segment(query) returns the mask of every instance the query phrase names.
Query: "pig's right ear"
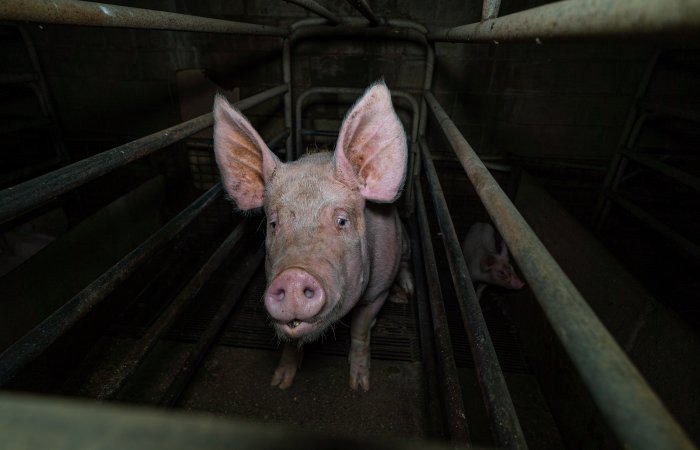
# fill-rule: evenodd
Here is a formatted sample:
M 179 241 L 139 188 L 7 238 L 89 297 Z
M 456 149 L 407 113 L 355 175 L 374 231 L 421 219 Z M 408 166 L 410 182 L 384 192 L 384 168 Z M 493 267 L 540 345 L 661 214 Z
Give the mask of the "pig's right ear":
M 265 184 L 272 176 L 276 167 L 281 163 L 268 147 L 246 118 L 221 95 L 217 94 L 214 104 L 214 150 L 216 159 L 221 175 L 224 188 L 233 199 L 241 210 L 248 210 L 263 206 L 264 198 Z

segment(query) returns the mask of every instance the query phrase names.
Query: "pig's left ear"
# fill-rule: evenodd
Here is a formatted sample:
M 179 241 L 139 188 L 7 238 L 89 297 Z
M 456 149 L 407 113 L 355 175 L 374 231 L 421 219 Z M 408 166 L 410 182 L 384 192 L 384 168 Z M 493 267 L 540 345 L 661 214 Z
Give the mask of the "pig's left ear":
M 334 158 L 337 178 L 346 185 L 358 188 L 365 199 L 377 202 L 392 202 L 399 197 L 406 176 L 407 146 L 405 134 L 401 123 L 392 106 L 390 92 L 382 81 L 370 87 L 353 107 L 344 120 L 339 135 Z

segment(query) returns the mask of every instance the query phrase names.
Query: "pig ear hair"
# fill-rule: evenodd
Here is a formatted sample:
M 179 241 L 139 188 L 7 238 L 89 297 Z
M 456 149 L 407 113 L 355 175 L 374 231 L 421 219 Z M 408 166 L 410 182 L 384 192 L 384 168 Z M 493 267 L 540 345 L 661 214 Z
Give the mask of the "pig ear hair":
M 268 147 L 246 118 L 221 94 L 217 94 L 214 103 L 214 150 L 217 164 L 221 173 L 223 185 L 226 191 L 241 210 L 248 210 L 263 206 L 264 199 L 265 183 L 269 180 L 280 161 Z
M 407 146 L 405 134 L 401 123 L 392 106 L 391 95 L 383 80 L 371 85 L 352 108 L 344 120 L 339 135 L 334 158 L 337 178 L 346 185 L 358 188 L 365 199 L 377 202 L 392 202 L 399 197 L 406 176 Z

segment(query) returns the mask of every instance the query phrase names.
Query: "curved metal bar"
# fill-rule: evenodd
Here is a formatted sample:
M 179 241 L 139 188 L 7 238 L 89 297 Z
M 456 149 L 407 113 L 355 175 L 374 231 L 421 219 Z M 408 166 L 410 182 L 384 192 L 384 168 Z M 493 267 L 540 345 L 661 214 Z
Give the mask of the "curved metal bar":
M 331 24 L 336 25 L 341 23 L 341 19 L 323 6 L 313 0 L 285 0 L 286 2 L 294 4 L 314 13 L 328 20 Z
M 368 3 L 364 0 L 347 0 L 347 2 L 368 20 L 371 26 L 375 26 L 380 25 L 382 21 L 372 10 Z
M 154 10 L 75 0 L 54 0 L 50 1 L 34 0 L 4 0 L 0 5 L 0 19 L 72 25 L 152 29 L 201 32 L 274 36 L 284 37 L 288 32 L 281 28 L 222 20 Z

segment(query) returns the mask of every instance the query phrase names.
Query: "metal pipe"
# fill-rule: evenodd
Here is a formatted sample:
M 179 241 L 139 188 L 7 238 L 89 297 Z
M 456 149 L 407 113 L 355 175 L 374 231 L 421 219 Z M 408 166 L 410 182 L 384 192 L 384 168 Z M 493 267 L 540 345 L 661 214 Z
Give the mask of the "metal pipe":
M 287 138 L 285 146 L 286 150 L 286 160 L 290 162 L 293 158 L 293 150 L 292 146 L 293 140 L 293 135 L 291 135 L 293 129 L 292 116 L 292 104 L 291 61 L 291 48 L 290 39 L 286 38 L 283 43 L 283 53 L 282 57 L 283 73 L 283 83 L 287 85 L 288 89 L 284 96 L 284 115 L 285 127 L 289 130 L 290 134 Z
M 525 449 L 527 445 L 502 372 L 497 357 L 479 302 L 474 289 L 456 232 L 454 228 L 443 192 L 425 140 L 422 136 L 419 141 L 422 151 L 424 172 L 429 186 L 445 249 L 464 326 L 467 333 L 483 398 L 497 445 L 508 448 Z M 416 196 L 422 195 L 417 189 Z
M 295 110 L 295 128 L 297 157 L 301 156 L 302 140 L 303 135 L 302 128 L 302 113 L 305 106 L 307 106 L 310 97 L 327 94 L 332 94 L 342 96 L 349 96 L 350 103 L 365 91 L 363 89 L 355 88 L 311 88 L 302 93 L 297 99 Z M 412 95 L 405 92 L 392 90 L 391 94 L 393 98 L 400 98 L 406 100 L 412 111 L 412 132 L 411 134 L 413 142 L 417 139 L 419 114 L 418 105 L 415 99 Z
M 433 249 L 431 236 L 420 180 L 415 180 L 417 220 L 422 247 L 414 246 L 422 251 L 423 259 L 423 267 L 416 270 L 424 273 L 428 282 L 428 296 L 432 318 L 433 331 L 438 349 L 438 359 L 441 375 L 441 387 L 450 438 L 456 449 L 469 446 L 469 436 L 466 412 L 463 402 L 462 392 L 458 377 L 444 304 L 437 265 Z
M 176 321 L 184 309 L 196 296 L 212 274 L 221 264 L 233 248 L 242 239 L 247 223 L 246 219 L 237 226 L 214 252 L 171 303 L 167 308 L 114 370 L 108 374 L 96 394 L 96 399 L 105 400 L 114 398 L 124 386 L 160 339 Z
M 161 131 L 95 155 L 36 178 L 6 189 L 0 192 L 0 224 L 58 196 L 76 188 L 117 168 L 139 159 L 212 125 L 214 120 L 211 112 Z M 239 110 L 244 110 L 286 92 L 289 87 L 281 85 L 234 103 Z
M 372 10 L 368 3 L 364 0 L 347 0 L 347 2 L 368 20 L 371 26 L 376 26 L 381 25 L 382 21 Z
M 642 449 L 677 448 L 693 448 L 686 434 L 674 420 L 659 399 L 602 324 L 574 286 L 481 162 L 479 158 L 431 93 L 427 93 L 426 99 L 438 124 L 452 146 L 475 189 L 523 273 L 554 330 L 589 390 L 595 402 L 624 446 Z
M 160 229 L 56 311 L 7 349 L 0 356 L 0 386 L 4 385 L 20 370 L 44 351 L 97 305 L 122 282 L 128 278 L 129 274 L 146 261 L 149 257 L 162 248 L 190 223 L 223 192 L 218 183 Z
M 265 252 L 265 247 L 260 247 L 253 257 L 247 260 L 238 268 L 237 272 L 229 283 L 230 287 L 222 303 L 214 316 L 209 322 L 206 329 L 195 345 L 190 351 L 186 359 L 180 366 L 176 375 L 159 401 L 160 405 L 172 406 L 177 402 L 183 392 L 217 337 L 221 332 L 226 322 L 251 279 L 261 265 Z
M 337 25 L 341 23 L 341 19 L 323 6 L 313 0 L 285 0 L 286 2 L 294 4 L 314 13 L 326 19 L 333 25 Z
M 429 33 L 428 39 L 434 41 L 463 42 L 535 41 L 539 43 L 547 39 L 620 37 L 642 35 L 697 33 L 700 26 L 700 0 L 564 0 L 493 19 Z
M 501 0 L 483 0 L 482 11 L 482 21 L 487 21 L 485 20 L 493 19 L 497 17 L 499 12 Z
M 145 9 L 75 0 L 54 0 L 50 1 L 34 0 L 4 0 L 0 5 L 0 19 L 70 25 L 131 28 L 220 33 L 273 36 L 287 36 L 287 31 L 281 28 L 262 25 L 244 23 Z

